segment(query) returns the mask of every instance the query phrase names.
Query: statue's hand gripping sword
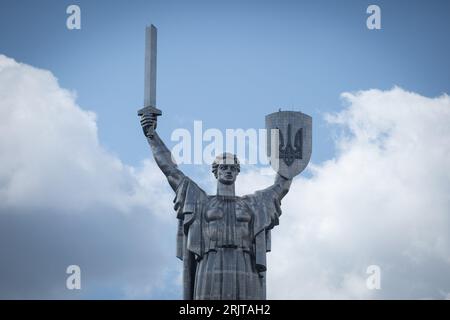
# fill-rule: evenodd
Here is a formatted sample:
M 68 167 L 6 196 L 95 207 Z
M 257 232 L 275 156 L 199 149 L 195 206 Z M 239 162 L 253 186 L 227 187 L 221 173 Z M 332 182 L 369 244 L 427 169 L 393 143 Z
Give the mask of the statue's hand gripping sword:
M 156 116 L 155 117 L 162 115 L 162 111 L 156 108 L 156 91 L 157 57 L 157 31 L 156 26 L 152 25 L 146 27 L 145 44 L 145 63 L 144 86 L 144 107 L 137 112 L 138 116 Z M 146 133 L 144 127 L 144 134 L 150 138 L 152 138 L 155 130 L 155 125 L 153 125 L 148 128 Z

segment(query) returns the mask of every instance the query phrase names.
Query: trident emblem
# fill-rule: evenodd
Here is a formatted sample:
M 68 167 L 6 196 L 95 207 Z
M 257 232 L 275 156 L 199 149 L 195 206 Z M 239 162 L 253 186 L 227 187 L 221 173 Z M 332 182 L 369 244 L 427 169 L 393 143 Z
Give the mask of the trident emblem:
M 295 135 L 294 140 L 294 147 L 292 146 L 291 139 L 291 124 L 288 124 L 287 129 L 287 143 L 285 146 L 283 135 L 281 129 L 279 132 L 279 158 L 283 159 L 287 166 L 291 166 L 295 159 L 302 159 L 303 134 L 303 128 L 298 129 Z

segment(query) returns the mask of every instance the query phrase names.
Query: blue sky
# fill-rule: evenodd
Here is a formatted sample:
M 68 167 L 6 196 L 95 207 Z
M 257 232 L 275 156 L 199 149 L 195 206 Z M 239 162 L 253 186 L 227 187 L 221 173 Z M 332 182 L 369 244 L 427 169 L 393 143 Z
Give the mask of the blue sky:
M 446 157 L 450 153 L 448 97 L 440 95 L 450 92 L 450 1 L 363 0 L 329 1 L 222 1 L 62 1 L 0 0 L 0 133 L 0 251 L 10 252 L 7 263 L 0 264 L 0 297 L 15 298 L 180 298 L 180 264 L 174 255 L 176 222 L 171 206 L 173 194 L 155 166 L 135 112 L 143 104 L 144 29 L 150 22 L 158 26 L 158 68 L 157 103 L 163 112 L 157 130 L 169 146 L 175 145 L 168 139 L 175 128 L 193 129 L 194 120 L 203 120 L 203 128 L 264 128 L 264 116 L 281 108 L 305 112 L 313 117 L 313 171 L 298 177 L 284 203 L 280 231 L 274 232 L 272 257 L 279 267 L 271 269 L 270 298 L 450 298 L 450 281 L 446 273 L 450 264 L 449 209 L 450 168 Z M 365 266 L 373 263 L 382 265 L 385 291 L 377 294 L 358 287 L 365 281 Z M 80 262 L 86 282 L 81 293 L 68 292 L 64 286 L 66 265 Z M 270 182 L 271 177 L 259 177 L 250 169 L 239 176 L 244 192 L 251 192 Z M 66 29 L 66 7 L 72 3 L 81 7 L 81 30 Z M 381 7 L 382 30 L 367 30 L 367 8 L 372 3 Z M 197 180 L 204 179 L 209 166 L 182 165 L 183 170 Z M 323 118 L 327 113 L 339 113 L 338 122 L 344 134 Z M 77 93 L 76 102 L 64 98 L 61 87 Z M 51 73 L 44 73 L 11 62 L 4 56 Z M 299 276 L 291 281 L 283 275 L 291 270 Z M 98 116 L 95 122 L 83 110 L 92 110 Z M 15 109 L 32 116 L 15 118 Z M 96 143 L 95 125 L 98 129 L 100 149 Z M 374 140 L 366 139 L 365 133 L 374 134 Z M 59 80 L 59 87 L 54 85 L 52 74 Z M 341 97 L 342 92 L 361 92 Z M 336 142 L 346 145 L 338 152 Z M 24 95 L 20 88 L 31 90 Z
M 192 130 L 193 120 L 204 120 L 204 128 L 259 128 L 264 126 L 264 115 L 280 108 L 299 110 L 314 116 L 314 149 L 312 160 L 318 163 L 333 156 L 334 150 L 329 129 L 322 119 L 324 113 L 341 110 L 340 93 L 373 88 L 390 89 L 395 85 L 429 96 L 435 96 L 449 91 L 450 79 L 449 3 L 444 1 L 183 1 L 1 1 L 0 16 L 0 52 L 19 61 L 52 71 L 60 81 L 61 86 L 78 92 L 78 104 L 98 114 L 99 133 L 102 143 L 127 163 L 134 164 L 149 156 L 145 140 L 135 138 L 140 130 L 135 112 L 143 102 L 143 31 L 146 24 L 153 23 L 159 28 L 158 77 L 158 103 L 164 111 L 159 130 L 168 143 L 171 131 L 179 126 Z M 366 7 L 374 2 L 382 9 L 382 30 L 367 30 L 366 25 Z M 82 30 L 68 31 L 65 26 L 68 4 L 77 4 L 81 7 Z

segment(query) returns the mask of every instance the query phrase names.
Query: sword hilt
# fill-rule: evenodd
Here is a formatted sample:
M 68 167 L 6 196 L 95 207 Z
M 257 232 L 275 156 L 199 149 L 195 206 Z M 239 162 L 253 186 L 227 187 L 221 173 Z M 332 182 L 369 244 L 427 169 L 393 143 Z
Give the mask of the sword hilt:
M 151 115 L 158 116 L 162 115 L 162 111 L 156 108 L 151 106 L 148 106 L 138 110 L 137 114 L 138 116 Z M 148 128 L 147 132 L 144 131 L 144 135 L 145 133 L 150 139 L 153 138 L 155 127 L 155 125 L 153 125 Z

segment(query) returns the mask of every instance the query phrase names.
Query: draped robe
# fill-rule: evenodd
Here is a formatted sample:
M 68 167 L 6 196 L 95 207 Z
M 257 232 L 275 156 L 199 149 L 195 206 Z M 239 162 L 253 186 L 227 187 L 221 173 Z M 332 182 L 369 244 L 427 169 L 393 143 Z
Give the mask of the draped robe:
M 279 223 L 280 210 L 281 189 L 278 185 L 241 197 L 209 196 L 188 177 L 184 177 L 176 190 L 176 195 L 174 201 L 174 208 L 177 213 L 178 224 L 177 241 L 177 257 L 183 261 L 183 299 L 239 299 L 254 300 L 266 298 L 266 254 L 271 248 L 270 233 L 272 228 Z

